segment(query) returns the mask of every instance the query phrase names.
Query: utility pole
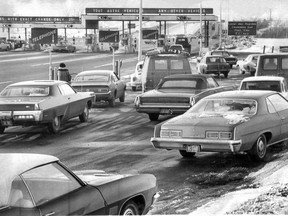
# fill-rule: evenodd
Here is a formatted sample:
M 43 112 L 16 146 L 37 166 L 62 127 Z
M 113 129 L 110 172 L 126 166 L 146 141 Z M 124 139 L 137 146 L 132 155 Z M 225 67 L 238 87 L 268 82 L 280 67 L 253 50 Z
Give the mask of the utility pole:
M 222 0 L 220 0 L 220 30 L 219 43 L 219 47 L 222 48 Z
M 142 60 L 142 0 L 140 0 L 139 15 L 139 38 L 138 42 L 139 40 L 138 47 L 138 62 Z
M 200 45 L 199 43 L 200 47 L 199 52 L 199 56 L 202 56 L 202 37 L 203 39 L 202 32 L 202 0 L 201 0 L 200 5 Z

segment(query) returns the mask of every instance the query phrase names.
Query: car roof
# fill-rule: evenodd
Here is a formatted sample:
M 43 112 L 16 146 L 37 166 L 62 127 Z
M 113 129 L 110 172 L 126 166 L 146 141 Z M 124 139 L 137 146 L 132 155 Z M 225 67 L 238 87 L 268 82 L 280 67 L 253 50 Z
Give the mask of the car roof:
M 11 84 L 8 86 L 19 86 L 26 85 L 30 86 L 35 85 L 41 85 L 50 86 L 59 84 L 63 83 L 67 83 L 65 81 L 55 80 L 33 80 L 31 81 L 24 81 Z
M 77 74 L 77 76 L 80 75 L 88 75 L 99 74 L 103 74 L 108 75 L 114 72 L 111 70 L 86 70 L 88 71 L 83 71 Z
M 211 78 L 212 76 L 213 75 L 205 74 L 172 74 L 174 75 L 170 75 L 163 78 L 166 79 L 175 79 L 173 78 L 177 79 L 179 78 L 184 79 L 199 78 Z
M 247 77 L 242 80 L 242 82 L 249 81 L 281 81 L 285 79 L 284 77 L 276 76 L 254 76 L 252 77 Z
M 265 58 L 265 56 L 269 57 L 282 56 L 288 56 L 288 53 L 264 53 L 266 54 L 262 54 L 258 55 L 262 57 L 263 55 Z
M 234 90 L 230 91 L 227 91 L 213 94 L 204 98 L 211 99 L 222 98 L 241 99 L 255 99 L 257 100 L 263 97 L 266 97 L 270 95 L 275 94 L 275 91 L 263 90 L 252 90 L 254 91 L 248 90 Z
M 11 188 L 11 184 L 14 179 L 21 174 L 29 170 L 42 165 L 58 161 L 59 159 L 53 156 L 42 154 L 19 153 L 0 153 L 0 171 L 1 175 L 0 182 L 0 206 L 6 203 L 8 200 L 7 194 L 9 194 Z

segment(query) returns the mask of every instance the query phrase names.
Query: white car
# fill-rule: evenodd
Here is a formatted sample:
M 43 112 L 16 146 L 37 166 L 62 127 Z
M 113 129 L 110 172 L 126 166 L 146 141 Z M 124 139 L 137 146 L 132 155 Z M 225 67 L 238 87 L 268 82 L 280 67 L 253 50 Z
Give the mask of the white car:
M 130 82 L 132 90 L 132 91 L 136 91 L 137 89 L 142 87 L 142 82 L 141 77 L 142 73 L 142 69 L 144 61 L 139 61 L 136 65 L 134 73 L 130 76 Z
M 249 72 L 253 77 L 255 75 L 256 69 L 257 61 L 259 54 L 251 54 L 246 57 L 246 58 L 242 60 L 238 60 L 236 64 L 236 65 L 239 69 L 240 74 L 245 74 L 245 72 Z

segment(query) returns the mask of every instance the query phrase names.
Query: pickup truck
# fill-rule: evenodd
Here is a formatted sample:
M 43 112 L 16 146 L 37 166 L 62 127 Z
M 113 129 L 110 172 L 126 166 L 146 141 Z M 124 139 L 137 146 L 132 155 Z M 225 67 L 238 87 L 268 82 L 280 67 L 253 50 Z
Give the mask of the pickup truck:
M 143 93 L 135 98 L 134 104 L 137 112 L 142 113 L 147 113 L 151 121 L 155 121 L 159 119 L 159 115 L 177 115 L 182 114 L 192 107 L 193 105 L 201 99 L 209 95 L 219 92 L 231 90 L 235 90 L 238 88 L 235 86 L 220 86 L 216 80 L 214 79 L 212 75 L 202 74 L 174 74 L 163 78 L 155 89 Z
M 287 99 L 288 99 L 288 85 L 286 80 L 284 77 L 276 76 L 260 76 L 256 77 L 248 77 L 243 79 L 240 84 L 239 90 L 269 90 L 276 91 L 280 93 Z

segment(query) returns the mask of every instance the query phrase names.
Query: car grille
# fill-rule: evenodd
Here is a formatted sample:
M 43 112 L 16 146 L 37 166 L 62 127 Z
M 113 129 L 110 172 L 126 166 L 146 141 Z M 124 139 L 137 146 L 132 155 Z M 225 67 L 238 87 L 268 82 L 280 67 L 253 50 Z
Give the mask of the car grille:
M 35 105 L 33 104 L 3 104 L 5 105 L 0 105 L 0 110 L 3 111 L 28 111 L 35 110 Z
M 168 97 L 158 98 L 160 97 L 156 97 L 152 98 L 150 97 L 148 98 L 141 98 L 140 101 L 141 104 L 159 103 L 172 104 L 170 103 L 174 104 L 173 103 L 179 104 L 177 103 L 182 104 L 189 104 L 190 102 L 190 98 L 182 98 Z

